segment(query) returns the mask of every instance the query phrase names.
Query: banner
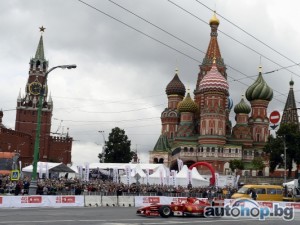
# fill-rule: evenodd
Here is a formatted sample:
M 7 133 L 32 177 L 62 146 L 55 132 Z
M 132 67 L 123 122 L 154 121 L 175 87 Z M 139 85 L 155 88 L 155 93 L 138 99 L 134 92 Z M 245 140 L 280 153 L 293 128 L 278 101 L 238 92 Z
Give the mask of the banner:
M 0 196 L 0 208 L 12 208 L 17 207 L 15 208 L 34 207 L 70 207 L 74 206 L 83 207 L 84 205 L 84 196 L 75 196 L 71 195 L 65 196 L 55 196 L 39 195 L 35 195 L 33 196 Z
M 43 169 L 43 164 L 41 161 L 38 165 L 39 169 L 39 178 L 42 179 L 43 171 L 42 173 Z
M 113 182 L 119 183 L 118 182 L 118 169 L 117 168 L 113 168 Z
M 128 182 L 126 182 L 128 186 L 130 185 L 131 181 L 131 169 L 129 165 L 126 165 L 125 167 L 126 181 Z
M 187 185 L 192 184 L 192 171 L 188 169 L 187 174 Z
M 181 159 L 177 159 L 178 171 L 180 171 L 182 169 L 183 165 L 183 161 Z
M 77 166 L 79 175 L 79 179 L 82 180 L 83 174 L 83 170 L 82 166 Z
M 146 183 L 148 186 L 149 182 L 149 169 L 146 169 Z
M 47 161 L 45 164 L 46 175 L 45 173 L 45 176 L 47 180 L 49 177 L 49 166 Z
M 166 182 L 164 182 L 168 185 L 170 185 L 170 171 L 171 170 L 167 169 L 166 174 Z
M 85 168 L 84 177 L 84 181 L 89 181 L 89 163 L 85 163 Z
M 215 173 L 215 186 L 218 187 L 219 187 L 219 173 Z
M 176 175 L 177 177 L 177 171 L 173 170 L 171 170 L 171 174 L 172 182 L 171 184 L 175 187 L 176 186 L 177 188 L 177 180 Z
M 164 178 L 162 169 L 159 170 L 160 184 L 163 185 L 164 185 Z

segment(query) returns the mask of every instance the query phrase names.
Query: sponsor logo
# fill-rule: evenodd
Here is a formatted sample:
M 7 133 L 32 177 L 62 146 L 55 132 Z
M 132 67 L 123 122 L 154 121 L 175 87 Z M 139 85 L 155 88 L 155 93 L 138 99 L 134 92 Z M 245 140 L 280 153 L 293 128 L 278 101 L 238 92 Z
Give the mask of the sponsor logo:
M 205 207 L 204 212 L 204 217 L 222 217 L 241 218 L 246 217 L 255 218 L 262 221 L 266 220 L 266 218 L 281 218 L 284 220 L 289 221 L 294 219 L 294 207 L 291 205 L 287 205 L 283 206 L 279 203 L 270 203 L 260 204 L 254 200 L 246 199 L 237 199 L 224 206 L 211 206 Z
M 160 203 L 160 197 L 144 197 L 143 199 L 143 203 L 149 203 L 153 204 L 154 203 Z
M 69 204 L 71 203 L 75 203 L 75 196 L 58 196 L 60 197 L 56 197 L 56 203 L 65 203 Z
M 25 204 L 26 203 L 33 204 L 37 204 L 42 203 L 42 197 L 40 196 L 31 196 L 29 197 L 22 197 L 21 199 L 21 203 Z

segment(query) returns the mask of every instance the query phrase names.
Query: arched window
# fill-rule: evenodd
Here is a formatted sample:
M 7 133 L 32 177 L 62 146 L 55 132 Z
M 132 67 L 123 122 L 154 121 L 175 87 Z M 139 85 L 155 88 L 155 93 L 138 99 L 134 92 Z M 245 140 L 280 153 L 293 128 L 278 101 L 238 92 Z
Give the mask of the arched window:
M 39 59 L 36 63 L 36 68 L 39 68 L 40 67 L 40 63 Z
M 164 164 L 164 159 L 162 158 L 160 158 L 158 163 L 162 164 L 163 162 Z
M 156 163 L 158 163 L 158 158 L 154 158 L 153 162 Z
M 215 147 L 212 147 L 212 151 L 214 154 L 215 150 Z
M 207 147 L 206 150 L 208 152 L 210 152 L 210 147 Z
M 244 151 L 244 155 L 247 156 L 248 154 L 246 153 L 248 153 L 245 149 Z
M 238 153 L 239 152 L 238 148 L 236 148 L 235 153 Z
M 194 152 L 194 148 L 191 147 L 190 150 L 190 152 Z
M 205 151 L 204 150 L 202 146 L 201 148 L 201 152 Z
M 229 148 L 229 153 L 233 153 L 231 151 L 231 148 Z
M 184 147 L 184 152 L 188 152 L 188 148 L 186 147 Z

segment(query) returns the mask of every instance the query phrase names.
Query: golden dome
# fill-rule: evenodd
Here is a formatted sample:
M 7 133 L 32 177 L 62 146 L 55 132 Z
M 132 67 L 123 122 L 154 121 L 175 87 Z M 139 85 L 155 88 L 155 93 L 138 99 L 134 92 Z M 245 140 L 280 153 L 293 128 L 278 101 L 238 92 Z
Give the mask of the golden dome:
M 177 107 L 177 109 L 181 112 L 188 112 L 195 113 L 198 109 L 198 107 L 195 102 L 191 99 L 190 94 L 191 93 L 188 93 L 184 100 L 180 102 L 179 103 Z
M 210 25 L 214 24 L 215 25 L 219 25 L 219 20 L 216 16 L 216 12 L 214 12 L 214 14 L 210 20 L 209 23 Z

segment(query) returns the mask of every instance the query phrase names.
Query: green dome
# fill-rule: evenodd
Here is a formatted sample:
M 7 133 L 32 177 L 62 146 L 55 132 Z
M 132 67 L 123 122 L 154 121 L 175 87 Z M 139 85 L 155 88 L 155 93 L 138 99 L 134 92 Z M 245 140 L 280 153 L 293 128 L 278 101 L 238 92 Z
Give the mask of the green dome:
M 267 84 L 263 78 L 262 75 L 261 71 L 260 70 L 258 77 L 254 83 L 247 89 L 246 93 L 246 97 L 248 101 L 258 100 L 262 100 L 271 101 L 273 97 L 273 91 Z
M 289 82 L 290 86 L 293 86 L 294 85 L 294 81 L 292 80 Z
M 188 93 L 184 100 L 180 102 L 179 101 L 178 107 L 177 107 L 180 112 L 190 112 L 195 113 L 198 109 L 198 108 L 196 104 L 191 98 L 189 93 Z
M 250 107 L 244 100 L 244 98 L 242 98 L 240 102 L 234 107 L 234 112 L 237 114 L 243 113 L 244 114 L 249 114 L 251 112 L 251 108 Z

